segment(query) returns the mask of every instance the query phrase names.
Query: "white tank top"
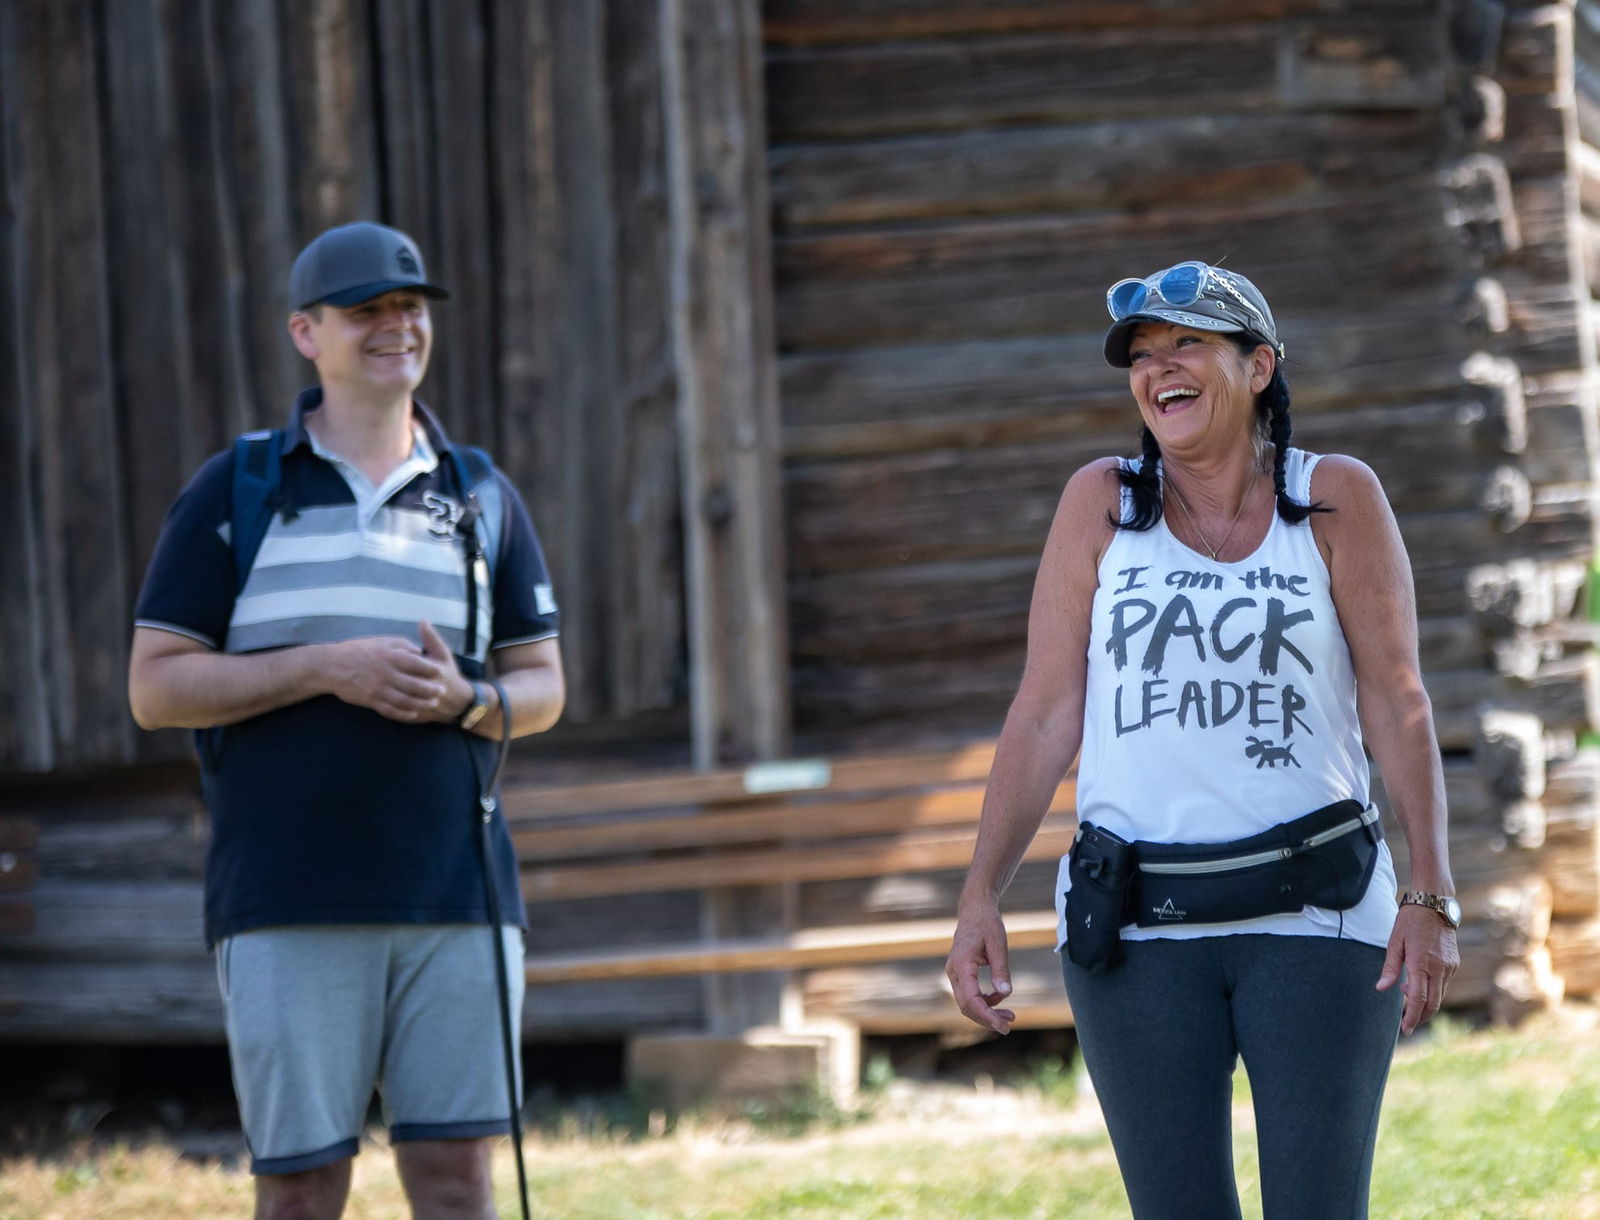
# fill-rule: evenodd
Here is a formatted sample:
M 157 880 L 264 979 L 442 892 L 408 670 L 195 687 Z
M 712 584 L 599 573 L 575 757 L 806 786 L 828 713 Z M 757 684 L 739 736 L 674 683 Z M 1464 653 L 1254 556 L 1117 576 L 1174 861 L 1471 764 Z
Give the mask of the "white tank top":
M 1253 555 L 1235 562 L 1219 562 L 1180 543 L 1163 518 L 1149 531 L 1118 530 L 1099 566 L 1089 646 L 1083 740 L 1077 787 L 1078 816 L 1125 838 L 1161 842 L 1219 842 L 1243 838 L 1345 798 L 1368 802 L 1369 770 L 1360 735 L 1352 659 L 1331 598 L 1330 577 L 1308 521 L 1293 526 L 1274 514 L 1266 536 Z M 1254 933 L 1336 935 L 1386 946 L 1397 910 L 1392 859 L 1383 843 L 1372 881 L 1361 903 L 1344 913 L 1317 908 L 1226 924 L 1124 928 L 1124 939 Z M 1290 497 L 1306 504 L 1316 457 L 1290 448 L 1284 468 Z M 1061 944 L 1066 939 L 1063 896 L 1069 884 L 1065 857 L 1057 886 Z

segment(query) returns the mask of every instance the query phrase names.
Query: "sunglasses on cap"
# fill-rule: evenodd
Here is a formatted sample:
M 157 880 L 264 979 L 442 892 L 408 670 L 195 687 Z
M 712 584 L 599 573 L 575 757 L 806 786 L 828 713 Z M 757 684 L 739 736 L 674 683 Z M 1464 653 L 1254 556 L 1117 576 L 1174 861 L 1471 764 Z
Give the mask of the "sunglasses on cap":
M 1236 307 L 1246 313 L 1261 334 L 1272 335 L 1275 329 L 1262 312 L 1227 276 L 1208 264 L 1192 259 L 1145 278 L 1127 278 L 1114 283 L 1106 292 L 1107 309 L 1115 321 L 1146 311 L 1154 302 L 1181 309 L 1192 305 L 1209 295 L 1213 300 Z

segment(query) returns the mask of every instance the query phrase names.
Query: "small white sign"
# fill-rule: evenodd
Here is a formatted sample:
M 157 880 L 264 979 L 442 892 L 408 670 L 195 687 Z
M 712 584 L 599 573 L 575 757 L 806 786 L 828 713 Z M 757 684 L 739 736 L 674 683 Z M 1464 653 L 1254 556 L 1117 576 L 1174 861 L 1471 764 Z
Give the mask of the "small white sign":
M 743 774 L 745 792 L 754 795 L 798 790 L 826 788 L 831 782 L 831 765 L 823 759 L 796 759 L 755 764 L 746 768 Z

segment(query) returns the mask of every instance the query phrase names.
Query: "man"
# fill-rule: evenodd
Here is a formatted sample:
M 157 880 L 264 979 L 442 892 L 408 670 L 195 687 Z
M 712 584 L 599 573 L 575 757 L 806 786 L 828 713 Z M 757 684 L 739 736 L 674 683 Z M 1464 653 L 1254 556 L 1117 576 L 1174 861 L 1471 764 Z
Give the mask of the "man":
M 414 1217 L 492 1218 L 489 1140 L 510 1128 L 484 855 L 493 863 L 515 1027 L 520 1028 L 523 917 L 510 838 L 497 808 L 481 840 L 480 785 L 488 785 L 504 724 L 517 736 L 550 728 L 565 699 L 554 600 L 534 527 L 511 484 L 481 460 L 482 483 L 462 487 L 469 464 L 414 394 L 427 369 L 432 337 L 428 300 L 448 295 L 428 281 L 415 243 L 396 230 L 365 222 L 328 229 L 302 251 L 290 272 L 290 336 L 321 382 L 298 395 L 276 462 L 254 460 L 273 441 L 258 435 L 207 461 L 172 507 L 135 613 L 129 693 L 140 726 L 196 728 L 212 831 L 206 866 L 206 936 L 215 951 L 235 1081 L 256 1180 L 257 1218 L 340 1216 L 365 1115 L 377 1087 Z M 251 563 L 234 551 L 255 544 L 238 513 L 240 464 L 274 472 L 257 484 L 272 513 Z

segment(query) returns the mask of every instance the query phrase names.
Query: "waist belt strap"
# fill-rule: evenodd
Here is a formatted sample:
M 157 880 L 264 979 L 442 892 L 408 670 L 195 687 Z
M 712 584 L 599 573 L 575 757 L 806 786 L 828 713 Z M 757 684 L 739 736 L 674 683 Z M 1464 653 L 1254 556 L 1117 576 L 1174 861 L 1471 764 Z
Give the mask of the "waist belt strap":
M 1252 867 L 1292 857 L 1379 823 L 1381 815 L 1375 806 L 1368 806 L 1358 814 L 1301 839 L 1298 843 L 1261 850 L 1232 851 L 1238 844 L 1190 845 L 1161 845 L 1139 842 L 1139 871 L 1161 875 L 1202 875 Z M 1165 849 L 1190 846 L 1206 848 L 1219 854 L 1204 859 L 1182 860 L 1162 860 L 1149 858 Z M 1254 839 L 1236 841 L 1242 844 Z M 1340 802 L 1341 806 L 1356 802 Z

